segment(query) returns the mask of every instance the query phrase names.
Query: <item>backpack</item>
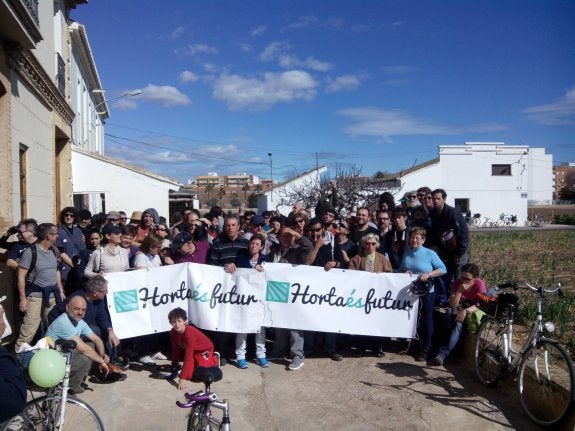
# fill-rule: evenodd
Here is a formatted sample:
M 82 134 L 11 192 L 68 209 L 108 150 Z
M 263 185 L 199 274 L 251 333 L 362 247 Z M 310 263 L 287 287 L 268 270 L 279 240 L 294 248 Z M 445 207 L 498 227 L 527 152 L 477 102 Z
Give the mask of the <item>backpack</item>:
M 34 269 L 36 265 L 38 252 L 37 249 L 37 245 L 38 244 L 34 243 L 29 246 L 29 248 L 31 252 L 31 262 L 29 267 L 27 271 L 27 274 L 31 274 L 32 270 Z M 62 261 L 60 252 L 53 246 L 51 246 L 50 249 L 56 258 L 58 266 L 58 271 Z

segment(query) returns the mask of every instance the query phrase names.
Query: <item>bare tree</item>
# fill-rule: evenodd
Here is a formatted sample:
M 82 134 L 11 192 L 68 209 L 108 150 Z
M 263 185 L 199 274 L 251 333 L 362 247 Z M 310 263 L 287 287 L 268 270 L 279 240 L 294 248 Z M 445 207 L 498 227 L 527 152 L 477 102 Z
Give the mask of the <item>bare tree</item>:
M 300 182 L 296 185 L 288 185 L 275 190 L 279 199 L 278 205 L 292 206 L 295 202 L 301 201 L 308 208 L 315 208 L 318 202 L 329 201 L 338 213 L 343 209 L 350 211 L 362 206 L 369 206 L 376 204 L 382 191 L 380 186 L 373 183 L 373 178 L 362 175 L 361 169 L 354 165 L 349 168 L 345 168 L 336 163 L 334 178 L 329 175 L 324 176 L 318 181 L 312 178 Z M 332 198 L 332 193 L 337 194 Z

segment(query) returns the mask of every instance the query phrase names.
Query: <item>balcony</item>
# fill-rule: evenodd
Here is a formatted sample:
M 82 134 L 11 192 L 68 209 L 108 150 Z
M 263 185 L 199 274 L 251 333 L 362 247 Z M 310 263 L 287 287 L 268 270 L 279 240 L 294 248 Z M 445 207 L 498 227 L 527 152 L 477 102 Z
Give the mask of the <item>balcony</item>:
M 0 0 L 0 14 L 3 18 L 2 26 L 0 26 L 0 37 L 6 41 L 15 42 L 27 49 L 31 49 L 35 48 L 37 43 L 43 39 L 39 28 L 38 0 Z

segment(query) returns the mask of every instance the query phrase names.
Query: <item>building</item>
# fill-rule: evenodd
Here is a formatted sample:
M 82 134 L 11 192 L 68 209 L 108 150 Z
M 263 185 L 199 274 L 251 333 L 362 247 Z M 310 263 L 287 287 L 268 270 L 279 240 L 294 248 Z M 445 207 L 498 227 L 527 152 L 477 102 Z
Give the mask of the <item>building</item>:
M 69 11 L 87 0 L 62 0 L 46 1 L 2 0 L 0 4 L 0 167 L 4 177 L 0 185 L 0 229 L 4 228 L 23 218 L 34 216 L 40 221 L 54 221 L 61 208 L 72 203 L 71 159 L 71 129 L 74 113 L 70 106 L 69 65 L 69 49 L 70 43 L 68 31 Z
M 568 163 L 553 167 L 554 183 L 554 190 L 553 199 L 558 200 L 560 199 L 560 194 L 563 189 L 569 190 L 575 193 L 575 163 Z
M 432 189 L 439 188 L 445 189 L 447 193 L 447 203 L 458 208 L 463 212 L 478 213 L 493 220 L 499 218 L 501 214 L 516 215 L 520 225 L 527 221 L 527 205 L 537 203 L 551 203 L 553 190 L 552 155 L 546 154 L 544 148 L 533 148 L 523 145 L 507 145 L 501 142 L 467 142 L 463 145 L 447 146 L 439 146 L 439 158 L 427 162 L 409 169 L 378 179 L 377 183 L 397 196 L 425 185 Z
M 262 180 L 257 176 L 245 173 L 238 173 L 234 175 L 219 175 L 215 172 L 211 172 L 204 176 L 198 176 L 191 181 L 186 187 L 194 190 L 194 192 L 204 208 L 206 208 L 217 205 L 223 208 L 235 208 L 241 205 L 248 206 L 248 198 L 253 194 L 260 193 L 271 188 L 274 180 Z
M 320 176 L 328 171 L 326 166 L 320 166 L 274 186 L 272 189 L 257 196 L 257 211 L 259 215 L 264 211 L 269 210 L 273 210 L 287 216 L 292 210 L 292 205 L 298 201 L 308 199 L 312 199 L 308 202 L 304 202 L 307 208 L 314 208 L 317 201 L 318 196 L 310 195 L 309 190 L 320 190 Z

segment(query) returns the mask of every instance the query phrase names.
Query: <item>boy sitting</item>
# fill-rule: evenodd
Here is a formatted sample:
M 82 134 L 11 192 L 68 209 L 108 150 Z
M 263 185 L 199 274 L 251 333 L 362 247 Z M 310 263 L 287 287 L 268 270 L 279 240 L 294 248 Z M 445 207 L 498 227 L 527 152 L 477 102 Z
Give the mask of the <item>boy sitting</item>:
M 214 349 L 213 344 L 208 337 L 195 327 L 188 325 L 187 312 L 180 308 L 175 308 L 169 312 L 168 317 L 170 323 L 172 327 L 170 334 L 172 349 L 172 365 L 176 366 L 180 360 L 182 351 L 185 351 L 182 370 L 179 378 L 178 389 L 185 389 L 185 380 L 194 380 L 194 371 L 197 366 L 208 367 L 213 367 L 218 366 L 218 359 L 214 354 Z

